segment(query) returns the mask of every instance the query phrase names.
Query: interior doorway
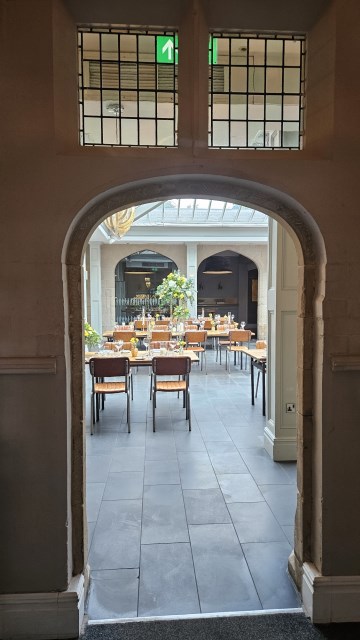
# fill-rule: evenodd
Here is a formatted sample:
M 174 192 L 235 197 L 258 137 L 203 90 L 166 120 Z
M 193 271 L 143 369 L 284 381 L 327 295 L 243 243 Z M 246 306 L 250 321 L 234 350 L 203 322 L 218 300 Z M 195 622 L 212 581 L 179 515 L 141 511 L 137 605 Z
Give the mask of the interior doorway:
M 297 232 L 297 236 L 294 236 L 301 261 L 306 263 L 310 248 L 312 257 L 316 246 L 309 247 L 309 230 L 299 211 L 294 207 L 290 207 L 282 213 L 285 220 L 289 217 Z M 70 285 L 69 292 L 70 305 L 74 304 L 70 325 L 70 336 L 72 349 L 71 354 L 74 373 L 74 364 L 77 358 L 81 362 L 82 358 L 77 346 L 77 336 L 81 328 L 81 309 L 74 288 Z M 81 251 L 84 244 L 85 238 L 82 234 L 83 229 L 78 229 L 71 239 L 67 256 L 68 265 L 79 263 L 78 272 L 79 281 L 81 279 L 80 267 L 81 263 Z M 74 560 L 78 562 L 78 566 L 84 562 L 84 556 L 76 543 L 82 530 L 83 521 L 81 514 L 74 504 Z M 105 197 L 102 206 L 95 205 L 87 211 L 87 227 L 90 231 L 95 223 L 103 219 L 108 211 Z M 223 185 L 223 179 L 218 179 L 217 184 L 211 188 L 220 193 L 226 188 L 229 192 L 236 187 L 236 194 L 233 199 L 241 200 L 241 186 L 237 180 L 232 184 Z M 76 446 L 81 448 L 80 438 L 76 439 L 76 432 L 78 428 L 78 419 L 82 414 L 81 407 L 75 403 L 73 407 L 73 423 L 74 441 L 80 440 Z M 119 193 L 119 207 L 123 204 L 136 201 L 136 193 L 131 189 Z M 266 202 L 268 212 L 277 210 L 277 201 L 271 193 Z M 73 375 L 72 379 L 73 389 L 82 390 L 81 377 Z M 302 558 L 303 546 L 299 543 L 295 545 L 298 559 Z M 165 184 L 164 197 L 174 193 L 173 187 Z M 303 511 L 298 516 L 299 528 L 304 527 Z M 304 279 L 303 283 L 306 292 L 306 282 L 310 271 L 303 273 Z M 311 507 L 304 494 L 304 509 Z M 308 464 L 307 459 L 300 455 L 302 466 Z M 260 190 L 254 190 L 253 199 L 255 203 Z M 74 491 L 81 489 L 81 484 L 74 482 Z M 201 181 L 197 182 L 195 178 L 191 188 L 198 184 L 201 192 Z M 264 207 L 264 195 L 262 192 L 260 200 L 262 209 Z M 181 181 L 177 188 L 178 193 L 182 192 Z M 302 352 L 299 352 L 300 364 L 302 361 Z M 298 423 L 301 429 L 301 413 Z M 250 195 L 246 192 L 246 200 L 248 201 Z M 149 195 L 151 192 L 151 186 L 149 186 Z M 114 203 L 114 197 L 112 197 L 112 206 Z M 294 226 L 294 219 L 298 222 Z M 302 488 L 303 493 L 306 488 Z

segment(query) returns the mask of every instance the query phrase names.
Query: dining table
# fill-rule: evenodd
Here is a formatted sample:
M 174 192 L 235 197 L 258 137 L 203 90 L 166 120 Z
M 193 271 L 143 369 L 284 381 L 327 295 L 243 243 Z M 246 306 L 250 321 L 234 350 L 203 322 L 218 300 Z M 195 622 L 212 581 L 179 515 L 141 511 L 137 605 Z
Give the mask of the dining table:
M 255 392 L 254 373 L 254 369 L 258 369 L 259 373 L 261 374 L 262 384 L 262 413 L 264 417 L 266 414 L 266 403 L 265 382 L 265 378 L 267 367 L 267 349 L 250 349 L 246 347 L 241 347 L 241 352 L 250 357 L 250 361 L 251 365 L 250 367 L 251 381 L 251 404 L 254 405 L 255 403 Z
M 151 367 L 153 357 L 183 356 L 189 356 L 192 363 L 198 363 L 199 359 L 198 355 L 192 351 L 184 349 L 181 353 L 177 351 L 172 352 L 168 351 L 165 353 L 161 353 L 161 349 L 154 349 L 151 353 L 144 351 L 139 352 L 137 356 L 132 356 L 130 351 L 124 350 L 118 352 L 106 350 L 97 352 L 85 352 L 85 364 L 88 364 L 91 358 L 129 357 L 130 367 Z

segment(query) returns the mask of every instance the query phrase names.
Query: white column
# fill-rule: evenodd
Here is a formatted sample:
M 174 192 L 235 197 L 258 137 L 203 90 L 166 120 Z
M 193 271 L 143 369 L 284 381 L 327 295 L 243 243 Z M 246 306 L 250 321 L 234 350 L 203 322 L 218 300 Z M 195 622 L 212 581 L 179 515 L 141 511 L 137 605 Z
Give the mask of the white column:
M 296 371 L 297 367 L 296 356 L 296 349 L 297 337 L 296 331 L 297 315 L 297 258 L 294 244 L 286 231 L 273 220 L 269 220 L 269 277 L 268 300 L 268 352 L 267 375 L 267 423 L 264 434 L 264 446 L 273 459 L 277 461 L 285 461 L 296 460 L 297 443 L 296 438 Z
M 102 316 L 101 309 L 102 305 L 101 298 L 101 244 L 96 242 L 89 244 L 90 254 L 90 322 L 92 327 L 101 335 L 103 330 L 102 325 Z
M 187 253 L 187 272 L 186 274 L 188 278 L 191 277 L 194 283 L 195 293 L 193 302 L 189 306 L 190 312 L 192 317 L 197 317 L 197 243 L 186 243 Z

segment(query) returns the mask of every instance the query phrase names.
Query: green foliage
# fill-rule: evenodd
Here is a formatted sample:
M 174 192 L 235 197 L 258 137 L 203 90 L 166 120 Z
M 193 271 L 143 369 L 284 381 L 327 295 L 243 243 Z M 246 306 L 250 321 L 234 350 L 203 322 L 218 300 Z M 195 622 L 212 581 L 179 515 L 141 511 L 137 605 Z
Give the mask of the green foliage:
M 84 322 L 84 337 L 85 343 L 86 345 L 89 350 L 94 347 L 100 342 L 101 342 L 101 337 L 91 326 L 88 322 Z
M 156 294 L 159 298 L 160 305 L 168 304 L 172 305 L 176 302 L 178 306 L 186 307 L 186 303 L 193 300 L 195 291 L 194 284 L 191 278 L 187 278 L 179 272 L 173 272 L 168 275 L 157 288 Z

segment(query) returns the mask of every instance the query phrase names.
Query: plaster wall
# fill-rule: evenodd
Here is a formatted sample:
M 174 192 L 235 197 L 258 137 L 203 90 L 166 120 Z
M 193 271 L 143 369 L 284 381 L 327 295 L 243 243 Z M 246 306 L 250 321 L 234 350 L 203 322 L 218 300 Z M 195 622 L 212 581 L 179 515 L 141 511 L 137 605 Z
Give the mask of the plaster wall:
M 331 18 L 323 14 L 316 25 L 309 24 L 308 86 L 329 64 L 316 53 L 323 38 L 334 61 L 329 92 L 317 96 L 317 108 L 307 121 L 306 147 L 302 152 L 220 151 L 206 150 L 207 74 L 207 15 L 176 2 L 181 18 L 183 57 L 178 150 L 101 149 L 79 148 L 77 140 L 76 39 L 74 19 L 59 0 L 0 0 L 2 87 L 0 118 L 2 125 L 2 232 L 0 236 L 0 293 L 5 302 L 0 319 L 0 394 L 3 399 L 0 410 L 1 449 L 1 486 L 5 489 L 3 502 L 6 524 L 0 535 L 0 547 L 7 550 L 2 566 L 0 588 L 3 593 L 65 590 L 70 575 L 83 570 L 82 409 L 69 388 L 81 389 L 81 359 L 73 361 L 71 379 L 68 324 L 81 330 L 81 252 L 66 257 L 66 245 L 73 229 L 82 247 L 97 223 L 107 215 L 100 207 L 98 220 L 87 224 L 88 203 L 96 204 L 107 191 L 110 208 L 118 185 L 128 185 L 133 205 L 144 200 L 144 181 L 151 185 L 153 201 L 165 185 L 169 195 L 194 195 L 191 179 L 179 184 L 174 175 L 200 176 L 196 184 L 198 193 L 222 197 L 231 179 L 233 200 L 236 183 L 241 202 L 254 202 L 272 215 L 289 229 L 298 249 L 300 283 L 307 283 L 299 302 L 300 355 L 298 375 L 301 463 L 306 471 L 298 481 L 304 504 L 304 517 L 299 523 L 298 559 L 312 560 L 323 575 L 360 575 L 360 518 L 359 514 L 360 480 L 358 469 L 360 394 L 360 370 L 333 371 L 333 354 L 343 354 L 347 359 L 360 353 L 360 306 L 354 292 L 360 289 L 358 198 L 360 127 L 358 115 L 360 85 L 351 81 L 357 76 L 360 51 L 358 0 L 331 2 Z M 6 357 L 19 358 L 25 372 L 26 356 L 35 359 L 37 373 L 10 373 L 5 364 Z M 273 24 L 284 25 L 284 13 L 296 29 L 296 16 L 284 4 L 273 2 Z M 253 12 L 246 18 L 233 16 L 227 20 L 231 28 L 258 27 Z M 43 356 L 56 359 L 56 373 L 39 373 Z M 314 267 L 323 264 L 322 238 L 328 260 L 320 278 Z M 67 310 L 67 278 L 72 286 L 72 309 Z M 322 109 L 330 114 L 325 127 L 317 127 Z M 155 3 L 154 15 L 160 20 L 159 3 Z M 263 11 L 258 25 L 268 24 Z M 137 24 L 144 18 L 140 3 Z M 67 277 L 62 270 L 61 262 L 67 262 Z M 299 226 L 299 219 L 307 220 L 305 227 Z M 209 19 L 215 15 L 212 3 Z

